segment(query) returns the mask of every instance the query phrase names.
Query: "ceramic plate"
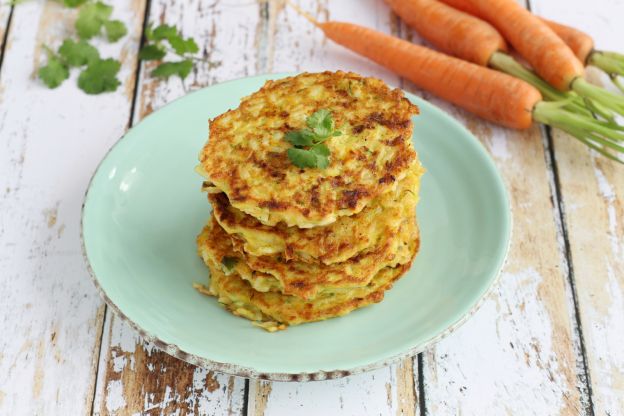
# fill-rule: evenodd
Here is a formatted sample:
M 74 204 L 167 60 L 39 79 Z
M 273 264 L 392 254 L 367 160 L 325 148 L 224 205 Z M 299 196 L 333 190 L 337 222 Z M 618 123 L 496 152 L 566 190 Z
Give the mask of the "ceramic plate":
M 258 89 L 268 78 L 280 78 L 285 74 L 235 80 L 194 92 L 158 110 L 129 131 L 111 150 L 96 170 L 85 198 L 82 221 L 84 251 L 93 279 L 107 303 L 147 339 L 174 356 L 211 369 L 237 375 L 278 380 L 301 380 L 335 378 L 375 368 L 407 355 L 416 353 L 451 331 L 472 314 L 496 278 L 503 264 L 510 238 L 510 210 L 504 185 L 493 163 L 480 144 L 466 129 L 441 110 L 413 95 L 406 94 L 421 110 L 421 115 L 414 118 L 414 143 L 427 172 L 423 177 L 418 215 L 421 232 L 421 249 L 410 271 L 388 292 L 382 303 L 361 309 L 341 318 L 298 326 L 276 333 L 268 333 L 225 311 L 214 298 L 203 296 L 192 288 L 194 282 L 207 282 L 208 271 L 196 253 L 195 238 L 208 218 L 210 210 L 205 194 L 200 192 L 201 178 L 193 170 L 208 133 L 208 120 L 229 109 L 237 107 L 240 99 Z

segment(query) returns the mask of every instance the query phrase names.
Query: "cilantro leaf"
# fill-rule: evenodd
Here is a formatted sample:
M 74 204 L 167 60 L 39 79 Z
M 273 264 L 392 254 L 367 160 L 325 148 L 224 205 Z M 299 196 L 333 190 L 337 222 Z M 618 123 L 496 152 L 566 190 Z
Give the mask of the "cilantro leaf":
M 108 20 L 104 22 L 104 26 L 109 42 L 115 42 L 120 39 L 127 34 L 127 30 L 126 26 L 122 21 L 118 20 Z
M 326 145 L 321 143 L 316 145 L 310 149 L 310 153 L 311 152 L 316 155 L 317 167 L 323 169 L 329 167 L 329 157 L 330 153 L 329 149 Z
M 334 124 L 330 111 L 325 109 L 317 111 L 306 119 L 307 129 L 290 131 L 285 134 L 285 139 L 295 147 L 288 149 L 287 154 L 291 162 L 296 166 L 300 168 L 310 167 L 323 169 L 329 167 L 329 162 L 330 151 L 328 147 L 324 142 L 330 138 L 341 135 L 343 133 L 334 130 Z M 302 147 L 310 147 L 306 150 Z
M 295 146 L 312 146 L 315 142 L 315 136 L 313 132 L 309 130 L 299 130 L 297 131 L 290 131 L 285 134 L 285 139 L 289 142 Z
M 69 67 L 77 67 L 85 65 L 99 59 L 99 54 L 96 48 L 92 46 L 83 40 L 77 41 L 77 42 L 71 39 L 66 39 L 60 47 L 58 51 L 60 56 Z
M 159 60 L 163 58 L 166 54 L 166 52 L 162 46 L 158 44 L 148 44 L 143 47 L 139 52 L 139 58 L 143 60 Z
M 320 156 L 328 157 L 330 155 L 330 151 L 326 144 L 321 143 L 312 147 L 310 150 L 311 151 L 317 155 Z
M 86 4 L 80 8 L 79 14 L 75 24 L 76 29 L 79 36 L 84 39 L 89 39 L 100 33 L 103 24 L 110 16 L 112 12 L 112 7 L 99 1 L 98 2 Z
M 238 261 L 239 260 L 235 257 L 224 256 L 221 261 L 223 272 L 227 275 L 231 274 L 234 268 Z
M 164 24 L 161 24 L 152 30 L 149 26 L 150 32 L 148 33 L 146 29 L 146 37 L 151 40 L 155 40 L 157 41 L 166 39 L 168 40 L 174 37 L 179 37 L 178 32 L 176 27 Z
M 191 60 L 187 59 L 186 60 L 175 62 L 166 62 L 161 64 L 152 71 L 151 74 L 156 77 L 167 78 L 171 76 L 176 75 L 180 77 L 181 79 L 185 79 L 189 74 L 193 68 L 193 64 Z
M 63 0 L 63 3 L 66 7 L 75 8 L 83 4 L 88 0 Z
M 287 151 L 288 158 L 294 165 L 300 168 L 312 168 L 317 167 L 317 156 L 313 153 L 308 150 L 295 148 L 289 148 Z
M 57 87 L 65 80 L 69 77 L 69 70 L 65 64 L 61 60 L 54 56 L 49 56 L 47 64 L 39 69 L 38 73 L 39 77 L 43 82 L 47 86 L 52 89 Z
M 306 122 L 309 128 L 313 130 L 315 134 L 322 138 L 328 137 L 332 132 L 334 128 L 334 123 L 330 111 L 326 109 L 322 109 L 317 111 L 307 118 Z
M 199 48 L 195 41 L 192 38 L 184 39 L 180 36 L 176 36 L 168 38 L 170 44 L 174 50 L 178 55 L 183 55 L 187 53 L 195 53 L 199 51 Z
M 78 86 L 88 94 L 99 94 L 99 93 L 115 91 L 120 84 L 120 82 L 116 77 L 116 76 L 120 69 L 120 62 L 110 58 L 103 60 L 98 60 L 91 63 L 88 66 L 80 75 L 78 79 Z
M 319 144 L 308 150 L 296 148 L 288 148 L 287 154 L 291 162 L 296 166 L 300 168 L 326 168 L 329 164 L 329 150 L 325 144 Z

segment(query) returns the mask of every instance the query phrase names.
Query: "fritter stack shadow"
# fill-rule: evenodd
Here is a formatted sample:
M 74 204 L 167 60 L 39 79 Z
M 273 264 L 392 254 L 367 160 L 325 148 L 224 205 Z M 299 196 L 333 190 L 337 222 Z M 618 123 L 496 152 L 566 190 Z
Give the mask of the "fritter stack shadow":
M 231 311 L 271 331 L 302 323 L 343 315 L 357 308 L 382 300 L 384 293 L 408 269 L 419 248 L 419 235 L 415 212 L 422 169 L 412 145 L 412 117 L 418 110 L 399 91 L 388 88 L 382 81 L 344 72 L 326 73 L 306 74 L 265 83 L 261 90 L 244 99 L 236 110 L 231 110 L 211 121 L 209 141 L 201 152 L 198 171 L 208 180 L 203 184 L 214 211 L 198 240 L 199 253 L 211 271 L 210 285 L 199 289 L 215 297 Z M 284 137 L 287 132 L 305 127 L 306 118 L 320 109 L 329 110 L 340 133 L 325 142 L 330 152 L 328 167 L 299 168 L 286 156 L 291 145 Z

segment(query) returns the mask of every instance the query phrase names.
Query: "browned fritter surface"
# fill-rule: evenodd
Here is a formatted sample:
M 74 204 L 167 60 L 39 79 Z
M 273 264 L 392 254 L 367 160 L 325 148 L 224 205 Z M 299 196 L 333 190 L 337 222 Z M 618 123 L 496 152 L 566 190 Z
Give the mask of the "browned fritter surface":
M 210 194 L 209 199 L 212 205 L 215 218 L 225 231 L 233 237 L 236 248 L 250 255 L 257 256 L 280 254 L 286 260 L 295 260 L 310 263 L 332 264 L 342 262 L 375 245 L 385 236 L 396 234 L 404 218 L 413 214 L 418 200 L 419 181 L 424 169 L 416 162 L 404 179 L 400 181 L 395 191 L 386 193 L 375 199 L 358 214 L 341 217 L 331 224 L 325 226 L 310 228 L 287 227 L 283 222 L 273 227 L 264 225 L 255 218 L 233 207 L 224 193 Z
M 411 241 L 409 245 L 411 256 L 409 262 L 394 268 L 387 267 L 378 272 L 368 285 L 362 287 L 350 289 L 339 289 L 325 292 L 313 301 L 304 300 L 295 296 L 285 295 L 278 292 L 259 292 L 253 289 L 249 282 L 243 279 L 235 272 L 225 274 L 220 264 L 215 264 L 205 252 L 205 246 L 201 243 L 206 240 L 200 236 L 199 252 L 210 269 L 211 275 L 209 288 L 197 287 L 201 292 L 209 295 L 216 296 L 221 303 L 234 314 L 251 320 L 260 326 L 270 331 L 284 328 L 288 325 L 296 325 L 307 322 L 317 321 L 344 315 L 358 308 L 374 303 L 378 303 L 383 299 L 385 291 L 390 289 L 395 281 L 401 277 L 411 267 L 411 262 L 418 250 L 419 244 L 419 239 Z
M 282 222 L 289 226 L 310 227 L 329 224 L 339 217 L 357 214 L 371 201 L 380 195 L 394 189 L 416 157 L 411 141 L 412 129 L 411 116 L 417 113 L 417 107 L 410 103 L 399 89 L 390 89 L 380 80 L 339 71 L 300 75 L 268 82 L 257 92 L 243 99 L 239 107 L 215 118 L 210 124 L 210 138 L 200 155 L 200 162 L 204 172 L 215 186 L 224 191 L 233 206 L 270 226 Z M 329 168 L 323 169 L 309 168 L 301 169 L 293 165 L 287 157 L 287 151 L 291 146 L 283 137 L 287 131 L 305 127 L 305 119 L 319 109 L 330 109 L 337 128 L 344 134 L 329 139 L 326 143 L 331 152 Z
M 203 247 L 203 254 L 209 257 L 214 264 L 222 264 L 224 258 L 235 259 L 233 270 L 252 285 L 257 291 L 275 291 L 309 300 L 318 298 L 322 293 L 336 289 L 358 288 L 367 285 L 381 269 L 411 262 L 410 244 L 418 239 L 418 230 L 415 217 L 412 215 L 403 221 L 397 233 L 385 235 L 380 244 L 353 257 L 344 262 L 327 265 L 320 263 L 306 263 L 294 261 L 287 261 L 278 255 L 266 256 L 252 256 L 235 249 L 231 239 L 213 217 L 198 239 L 198 244 Z

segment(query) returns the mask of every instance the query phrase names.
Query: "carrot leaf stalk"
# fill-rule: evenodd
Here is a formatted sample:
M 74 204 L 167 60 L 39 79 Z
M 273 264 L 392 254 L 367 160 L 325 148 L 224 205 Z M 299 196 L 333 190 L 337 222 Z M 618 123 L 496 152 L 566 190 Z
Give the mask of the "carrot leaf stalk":
M 600 87 L 591 84 L 582 77 L 578 77 L 571 83 L 572 90 L 581 96 L 591 100 L 593 103 L 598 104 L 620 115 L 624 115 L 624 96 L 618 95 L 610 92 Z
M 614 128 L 608 123 L 566 110 L 563 107 L 567 104 L 564 102 L 547 102 L 543 101 L 536 104 L 533 110 L 533 117 L 535 121 L 557 128 L 569 134 L 598 152 L 603 155 L 617 162 L 624 164 L 624 129 L 620 127 Z
M 624 93 L 624 86 L 617 77 L 624 76 L 624 55 L 616 52 L 593 51 L 588 58 L 588 64 L 596 67 L 602 70 L 608 74 L 616 86 Z
M 489 66 L 500 71 L 521 79 L 537 88 L 541 93 L 544 99 L 550 101 L 565 101 L 565 109 L 569 111 L 591 117 L 592 113 L 586 106 L 586 102 L 580 97 L 573 92 L 563 92 L 553 87 L 532 71 L 521 64 L 509 54 L 495 51 L 492 55 L 488 63 Z M 613 120 L 613 114 L 606 109 L 601 115 L 608 120 Z

